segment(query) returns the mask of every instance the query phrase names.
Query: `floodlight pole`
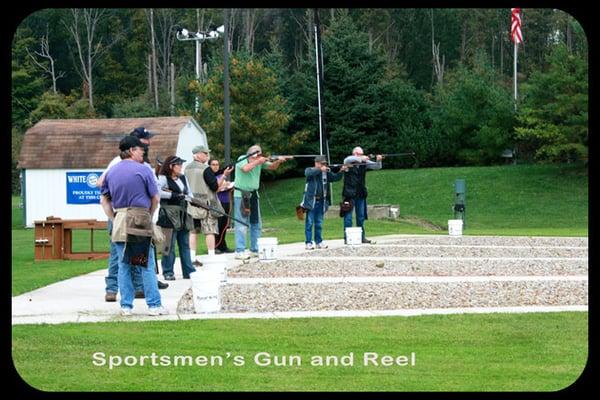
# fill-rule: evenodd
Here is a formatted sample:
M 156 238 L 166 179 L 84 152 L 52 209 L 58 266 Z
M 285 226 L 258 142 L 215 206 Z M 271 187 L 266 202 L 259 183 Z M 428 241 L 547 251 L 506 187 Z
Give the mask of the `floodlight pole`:
M 225 165 L 229 165 L 231 158 L 230 127 L 230 102 L 229 79 L 229 39 L 228 35 L 229 25 L 229 9 L 225 7 L 224 14 L 224 74 L 223 78 L 224 82 L 224 159 Z

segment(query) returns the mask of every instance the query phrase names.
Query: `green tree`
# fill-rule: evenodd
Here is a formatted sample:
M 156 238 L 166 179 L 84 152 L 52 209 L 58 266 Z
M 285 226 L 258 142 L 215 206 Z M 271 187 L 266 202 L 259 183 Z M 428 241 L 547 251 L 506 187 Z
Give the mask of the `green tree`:
M 544 72 L 534 72 L 528 82 L 522 85 L 522 92 L 523 100 L 518 115 L 519 126 L 515 130 L 521 148 L 525 155 L 533 155 L 535 159 L 559 162 L 581 160 L 587 160 L 588 148 L 588 67 L 587 63 L 582 57 L 568 51 L 567 47 L 563 44 L 558 44 L 548 57 L 549 68 Z
M 514 111 L 510 91 L 499 83 L 493 71 L 486 61 L 486 55 L 481 52 L 470 69 L 462 65 L 448 73 L 446 82 L 443 88 L 438 87 L 435 94 L 432 116 L 434 132 L 438 135 L 443 153 L 438 156 L 446 164 L 490 164 L 499 161 L 502 150 L 511 146 L 511 134 L 514 124 Z
M 305 132 L 297 132 L 290 135 L 283 134 L 290 120 L 285 100 L 279 92 L 275 74 L 258 59 L 249 57 L 241 53 L 232 55 L 230 61 L 231 149 L 233 159 L 244 153 L 251 144 L 260 144 L 266 154 L 271 152 L 282 154 L 293 152 L 306 136 Z M 200 123 L 206 131 L 212 144 L 211 148 L 217 156 L 222 156 L 224 152 L 222 133 L 224 129 L 223 94 L 223 65 L 214 65 L 207 83 L 199 87 L 199 92 L 203 100 L 198 117 Z M 278 170 L 280 174 L 285 171 L 283 167 Z

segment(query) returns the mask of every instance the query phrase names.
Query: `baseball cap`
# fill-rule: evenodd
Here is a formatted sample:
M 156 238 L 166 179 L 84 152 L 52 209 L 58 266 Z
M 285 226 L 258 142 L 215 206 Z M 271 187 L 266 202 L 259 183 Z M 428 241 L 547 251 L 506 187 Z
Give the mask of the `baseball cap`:
M 135 136 L 125 136 L 119 143 L 119 147 L 120 151 L 125 151 L 133 147 L 143 147 L 143 145 L 139 138 Z
M 178 164 L 182 164 L 187 161 L 177 156 L 176 157 L 169 161 L 169 165 Z
M 199 152 L 210 153 L 210 151 L 208 147 L 203 145 L 197 145 L 199 146 L 195 146 L 192 150 L 192 153 L 195 154 Z
M 320 155 L 315 157 L 314 162 L 325 163 L 327 163 L 327 157 L 323 155 Z
M 143 127 L 138 127 L 133 130 L 130 134 L 131 136 L 135 136 L 140 139 L 148 139 L 152 138 L 155 134 L 155 133 L 149 131 Z

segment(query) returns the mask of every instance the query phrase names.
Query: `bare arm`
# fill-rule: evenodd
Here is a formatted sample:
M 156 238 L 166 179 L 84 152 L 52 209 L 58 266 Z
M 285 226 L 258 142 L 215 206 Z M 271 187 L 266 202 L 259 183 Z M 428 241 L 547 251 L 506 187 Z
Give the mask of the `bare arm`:
M 263 164 L 267 161 L 267 158 L 263 157 L 259 157 L 252 161 L 249 161 L 248 163 L 241 167 L 241 170 L 246 173 L 250 171 L 256 167 Z
M 281 164 L 289 159 L 293 158 L 291 157 L 280 156 L 266 168 L 269 170 L 274 170 L 278 168 Z
M 160 196 L 161 195 L 157 194 L 151 198 L 151 205 L 149 210 L 151 218 L 153 217 L 154 213 L 158 207 L 160 200 Z
M 108 199 L 106 195 L 102 195 L 100 198 L 100 203 L 102 208 L 104 212 L 110 220 L 114 220 L 114 211 L 113 209 L 111 200 Z

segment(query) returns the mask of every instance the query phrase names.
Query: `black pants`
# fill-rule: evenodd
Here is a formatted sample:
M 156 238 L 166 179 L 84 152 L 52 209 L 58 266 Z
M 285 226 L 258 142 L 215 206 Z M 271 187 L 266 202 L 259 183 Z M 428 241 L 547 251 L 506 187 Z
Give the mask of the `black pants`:
M 226 241 L 226 231 L 228 216 L 222 216 L 218 218 L 218 227 L 219 233 L 215 238 L 216 244 L 216 248 L 223 251 L 228 248 Z M 222 206 L 225 212 L 229 214 L 230 210 L 230 203 L 221 203 Z

